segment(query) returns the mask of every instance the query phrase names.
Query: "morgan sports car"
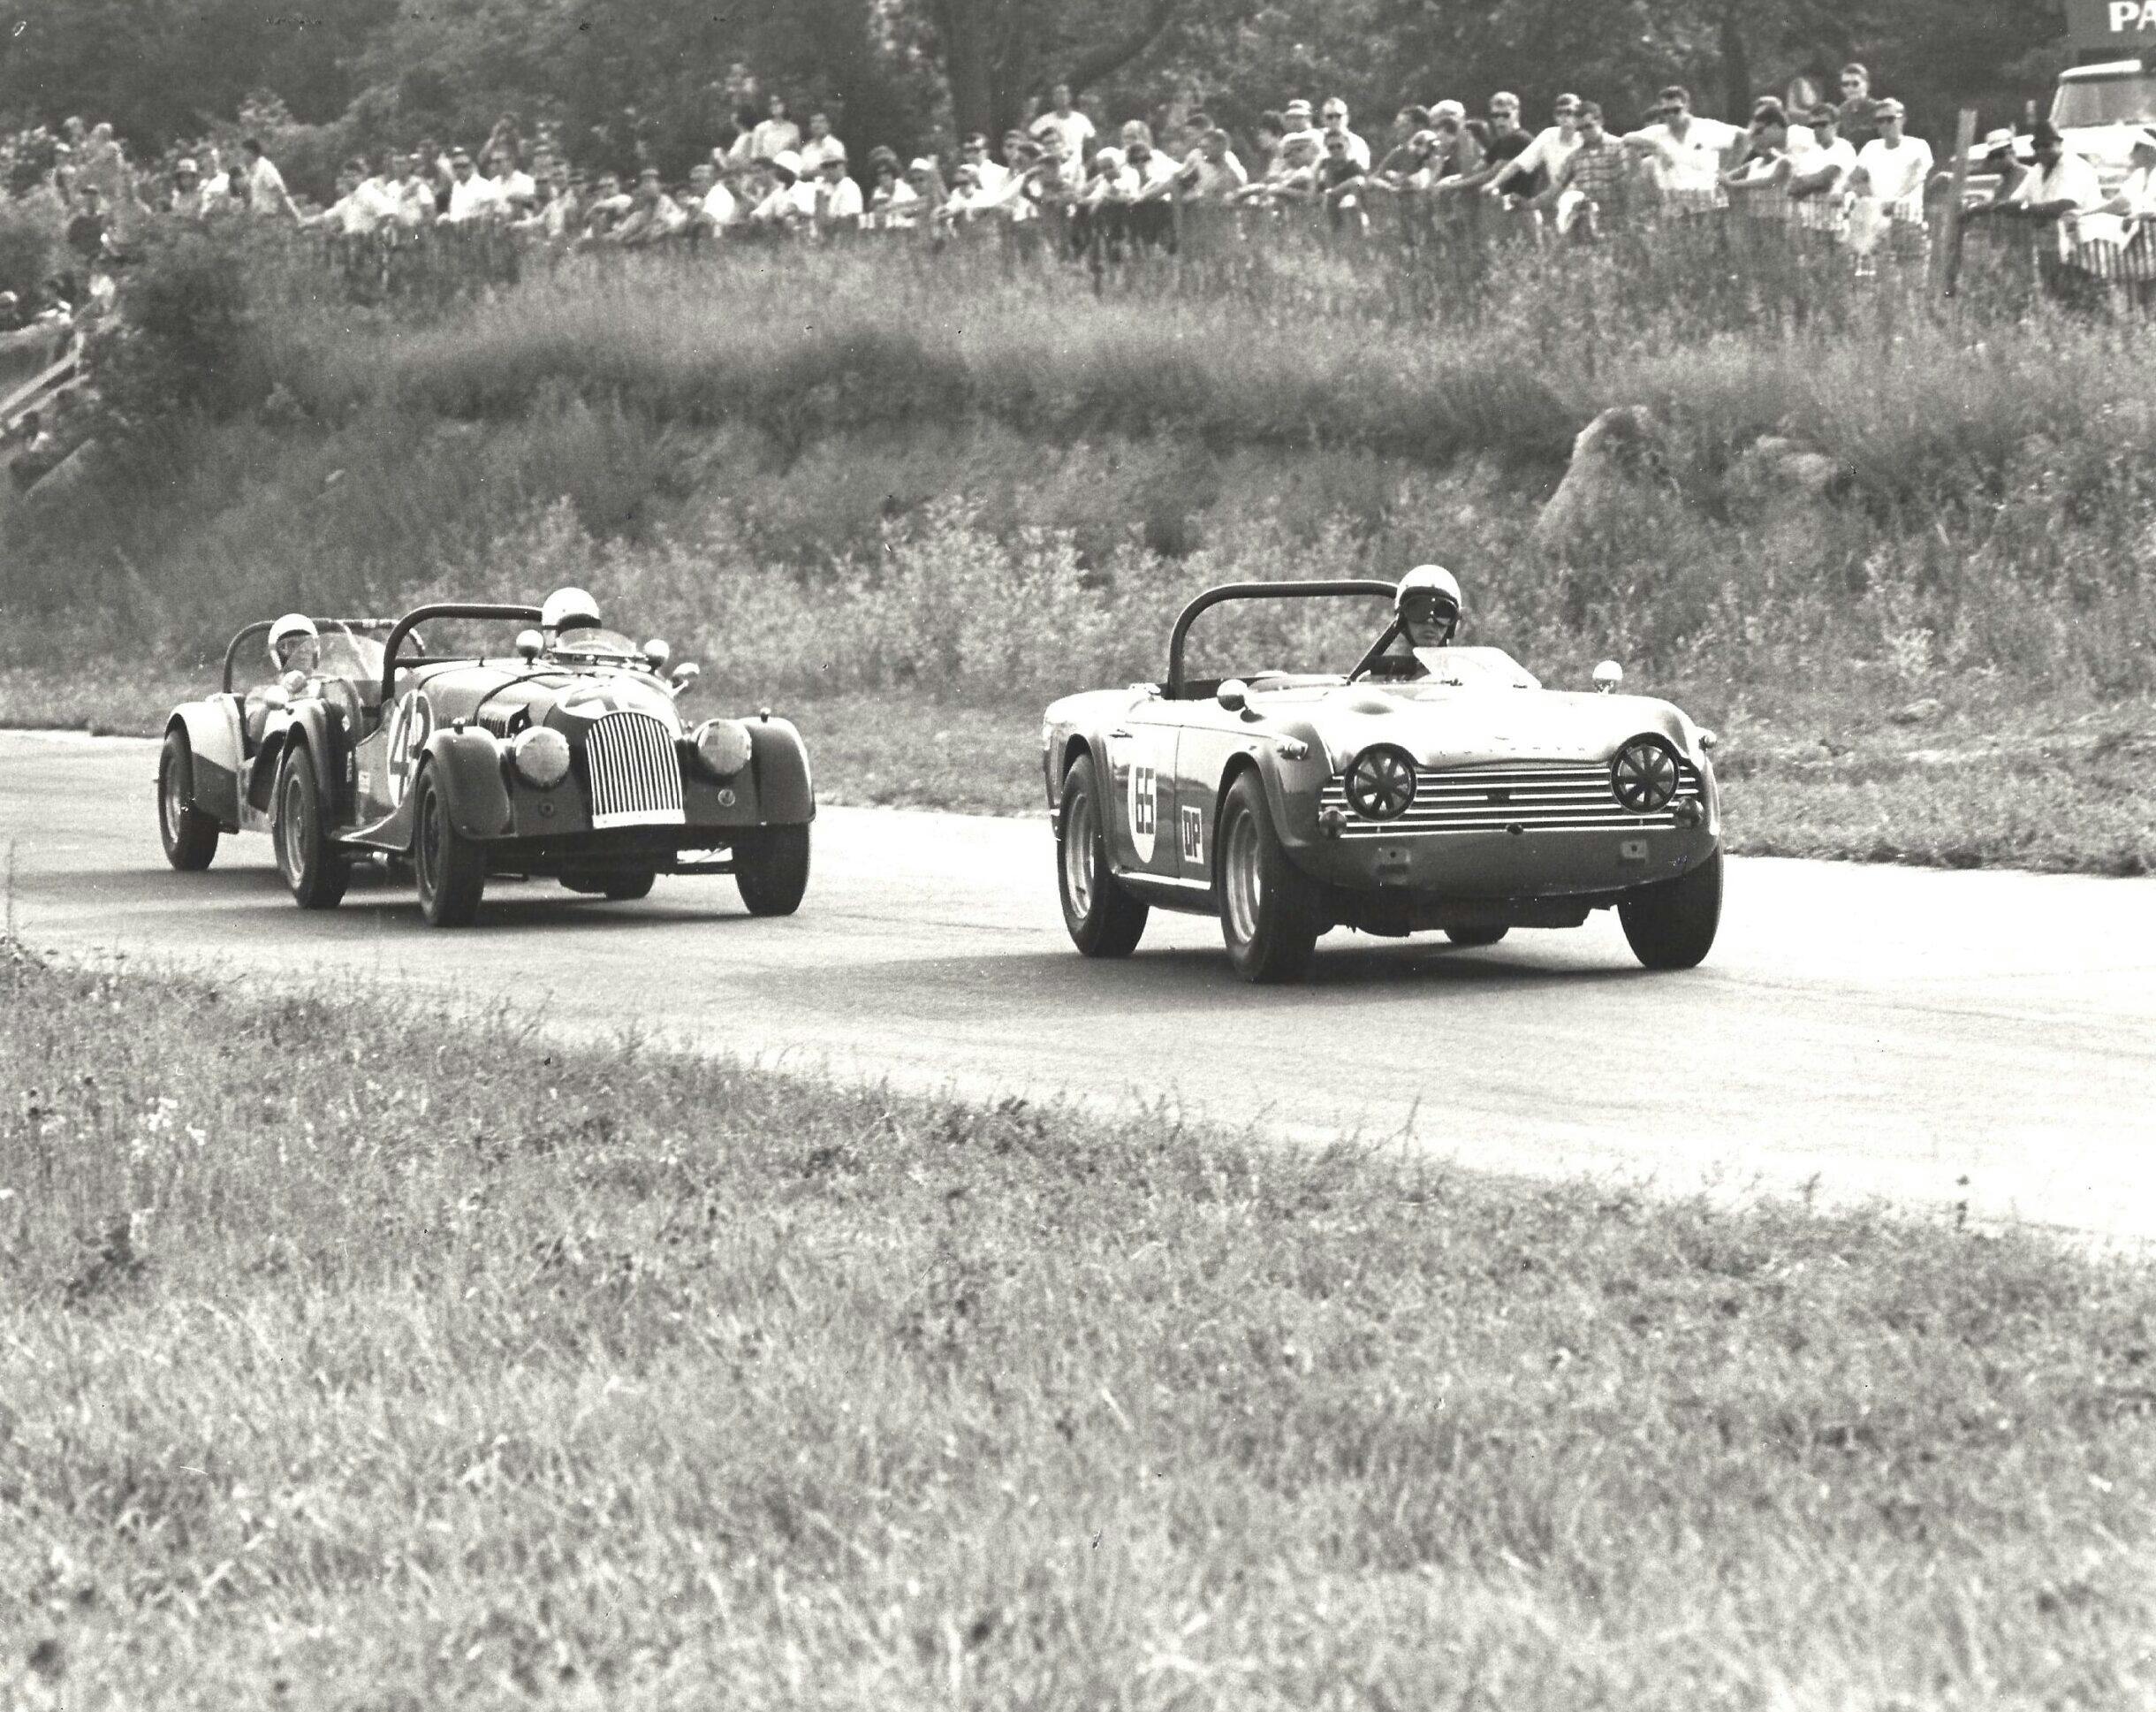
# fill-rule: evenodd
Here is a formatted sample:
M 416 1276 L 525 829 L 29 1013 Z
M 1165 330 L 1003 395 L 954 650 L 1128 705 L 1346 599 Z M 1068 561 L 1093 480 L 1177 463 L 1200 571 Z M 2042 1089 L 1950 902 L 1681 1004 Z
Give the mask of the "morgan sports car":
M 1071 695 L 1046 710 L 1043 755 L 1063 914 L 1072 940 L 1087 957 L 1125 957 L 1137 947 L 1151 907 L 1218 916 L 1233 966 L 1251 982 L 1293 981 L 1307 970 L 1317 939 L 1336 925 L 1391 937 L 1438 929 L 1461 946 L 1491 946 L 1515 927 L 1577 927 L 1593 909 L 1613 907 L 1639 962 L 1659 970 L 1694 967 L 1709 953 L 1719 919 L 1722 882 L 1718 794 L 1709 755 L 1716 739 L 1666 702 L 1613 693 L 1622 672 L 1613 661 L 1596 668 L 1597 694 L 1551 692 L 1499 649 L 1446 645 L 1409 647 L 1400 612 L 1358 660 L 1330 673 L 1261 671 L 1220 681 L 1186 676 L 1185 643 L 1194 620 L 1225 602 L 1393 598 L 1393 584 L 1354 580 L 1247 583 L 1214 588 L 1190 603 L 1173 627 L 1165 684 Z
M 564 589 L 542 606 L 433 604 L 391 620 L 289 618 L 244 628 L 227 648 L 221 693 L 177 708 L 166 727 L 156 783 L 162 844 L 174 869 L 206 869 L 224 833 L 268 832 L 283 876 L 301 908 L 328 909 L 341 901 L 354 861 L 374 856 L 411 864 L 426 920 L 439 927 L 471 923 L 490 877 L 555 878 L 570 889 L 619 901 L 646 896 L 658 874 L 732 874 L 752 915 L 791 915 L 805 894 L 815 806 L 806 749 L 795 727 L 768 714 L 684 723 L 676 704 L 699 672 L 655 640 L 641 648 L 604 627 L 588 594 Z M 422 633 L 475 620 L 524 627 L 503 658 L 429 653 Z M 234 687 L 242 653 L 268 635 L 276 681 L 241 694 Z

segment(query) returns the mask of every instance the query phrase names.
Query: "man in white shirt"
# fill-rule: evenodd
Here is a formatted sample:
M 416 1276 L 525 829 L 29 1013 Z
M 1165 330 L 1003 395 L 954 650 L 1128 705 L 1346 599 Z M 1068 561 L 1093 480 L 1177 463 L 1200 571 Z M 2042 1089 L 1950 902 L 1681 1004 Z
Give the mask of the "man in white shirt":
M 296 221 L 301 217 L 277 167 L 266 158 L 259 140 L 250 137 L 243 141 L 242 148 L 250 209 L 259 217 L 287 216 Z
M 843 163 L 848 158 L 846 145 L 833 134 L 832 124 L 827 113 L 819 111 L 811 114 L 808 122 L 808 135 L 799 149 L 805 174 L 821 183 L 823 167 L 827 160 L 834 156 Z
M 321 213 L 303 219 L 301 224 L 344 235 L 361 235 L 373 232 L 382 222 L 383 212 L 377 200 L 366 193 L 366 184 L 356 164 L 349 164 L 338 174 L 338 200 Z
M 2145 128 L 2136 135 L 2131 147 L 2129 172 L 2100 211 L 2129 221 L 2142 222 L 2156 219 L 2156 129 Z
M 1905 135 L 1906 110 L 1899 101 L 1890 97 L 1875 103 L 1873 115 L 1880 133 L 1857 151 L 1855 166 L 1864 172 L 1871 194 L 1887 219 L 1912 226 L 1924 224 L 1924 192 L 1934 167 L 1933 155 L 1928 142 Z
M 1533 196 L 1547 186 L 1579 146 L 1578 127 L 1579 97 L 1570 94 L 1560 95 L 1553 109 L 1553 124 L 1538 133 L 1522 153 L 1501 165 L 1484 186 L 1489 194 Z
M 1072 90 L 1068 83 L 1058 83 L 1052 91 L 1051 110 L 1034 119 L 1029 130 L 1035 138 L 1059 140 L 1061 147 L 1056 156 L 1059 161 L 1082 163 L 1088 158 L 1097 131 L 1090 118 L 1074 106 Z
M 1793 157 L 1787 188 L 1798 225 L 1807 230 L 1838 235 L 1845 229 L 1848 182 L 1857 159 L 1853 144 L 1838 134 L 1841 110 L 1832 103 L 1821 103 L 1808 118 L 1814 147 L 1798 164 Z
M 1365 141 L 1348 128 L 1349 110 L 1344 101 L 1337 96 L 1325 101 L 1321 112 L 1323 126 L 1320 148 L 1325 147 L 1323 138 L 1336 134 L 1346 138 L 1346 157 L 1361 171 L 1367 172 L 1370 164 L 1370 151 Z
M 800 129 L 787 116 L 786 103 L 782 96 L 774 94 L 768 99 L 767 118 L 758 123 L 748 134 L 748 160 L 770 163 L 782 154 L 795 155 L 801 140 Z
M 1660 93 L 1659 122 L 1622 137 L 1623 148 L 1644 163 L 1649 182 L 1666 201 L 1693 209 L 1725 204 L 1720 181 L 1725 158 L 1746 133 L 1724 122 L 1694 114 L 1689 92 L 1681 85 L 1670 85 Z
M 692 171 L 691 186 L 695 203 L 693 223 L 698 231 L 707 236 L 724 234 L 740 216 L 740 204 L 722 176 L 717 160 L 700 164 Z
M 412 229 L 434 223 L 437 208 L 432 186 L 415 170 L 414 156 L 400 154 L 391 157 L 391 171 L 383 188 L 390 209 L 389 217 L 402 228 Z
M 1229 202 L 1249 183 L 1247 171 L 1233 152 L 1228 133 L 1215 126 L 1206 129 L 1176 175 L 1183 200 L 1189 202 Z
M 750 214 L 751 221 L 760 224 L 791 227 L 813 218 L 816 211 L 816 186 L 803 179 L 798 155 L 788 149 L 763 164 L 772 187 Z
M 537 202 L 537 187 L 535 179 L 522 170 L 512 156 L 497 149 L 483 162 L 484 174 L 494 185 L 497 196 L 510 216 L 520 216 L 529 211 Z
M 441 216 L 441 223 L 457 224 L 490 220 L 503 217 L 507 209 L 492 181 L 476 173 L 470 153 L 459 148 L 451 155 L 452 183 L 448 209 Z
M 865 209 L 859 183 L 847 174 L 847 160 L 842 147 L 835 153 L 826 149 L 820 156 L 818 169 L 814 178 L 815 213 L 819 227 L 856 226 Z

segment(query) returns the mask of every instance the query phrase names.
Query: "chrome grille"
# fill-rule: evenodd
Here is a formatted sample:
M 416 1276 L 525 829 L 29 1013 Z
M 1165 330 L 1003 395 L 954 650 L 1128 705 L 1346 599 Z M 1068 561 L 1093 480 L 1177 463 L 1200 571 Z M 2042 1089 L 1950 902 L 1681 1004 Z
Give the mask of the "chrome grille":
M 1515 826 L 1535 830 L 1614 830 L 1674 828 L 1677 805 L 1702 797 L 1702 778 L 1697 769 L 1680 757 L 1678 787 L 1673 802 L 1659 813 L 1637 814 L 1622 808 L 1613 794 L 1609 766 L 1604 763 L 1530 763 L 1448 771 L 1417 770 L 1415 800 L 1403 814 L 1391 821 L 1372 821 L 1359 815 L 1347 799 L 1344 774 L 1336 774 L 1321 788 L 1319 809 L 1338 809 L 1346 816 L 1345 838 L 1385 838 L 1406 834 L 1505 831 Z
M 678 825 L 685 822 L 680 764 L 673 735 L 661 720 L 641 712 L 618 711 L 601 717 L 590 728 L 584 745 L 590 789 L 591 826 L 596 829 L 642 825 Z

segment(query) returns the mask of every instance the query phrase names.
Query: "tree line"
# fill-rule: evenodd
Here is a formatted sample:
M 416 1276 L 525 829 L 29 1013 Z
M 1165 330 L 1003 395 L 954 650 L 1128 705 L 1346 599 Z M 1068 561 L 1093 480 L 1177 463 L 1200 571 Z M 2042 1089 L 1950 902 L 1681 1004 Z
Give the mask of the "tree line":
M 0 118 L 12 129 L 79 115 L 111 120 L 139 158 L 231 121 L 249 96 L 269 92 L 301 124 L 335 127 L 361 149 L 427 134 L 476 141 L 506 111 L 555 127 L 576 158 L 617 164 L 644 158 L 679 171 L 730 133 L 742 105 L 765 89 L 840 114 L 848 142 L 917 151 L 975 129 L 994 133 L 1028 115 L 1056 81 L 1069 81 L 1096 113 L 1112 119 L 1196 105 L 1240 132 L 1291 95 L 1343 95 L 1369 125 L 1406 101 L 1481 100 L 1499 87 L 1521 94 L 1531 121 L 1565 88 L 1598 100 L 1628 122 L 1672 79 L 1692 86 L 1702 110 L 1742 120 L 1753 95 L 1805 76 L 1829 93 L 1840 64 L 1856 57 L 1910 108 L 1914 131 L 1948 133 L 1956 106 L 1977 103 L 1988 124 L 2014 122 L 2067 60 L 2058 0 L 320 0 L 304 12 L 261 0 L 40 0 L 0 27 Z

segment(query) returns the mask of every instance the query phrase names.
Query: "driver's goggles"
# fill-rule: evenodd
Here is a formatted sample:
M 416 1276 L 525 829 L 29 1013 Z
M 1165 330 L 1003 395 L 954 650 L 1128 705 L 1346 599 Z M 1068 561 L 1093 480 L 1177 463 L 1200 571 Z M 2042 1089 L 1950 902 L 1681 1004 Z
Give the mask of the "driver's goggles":
M 1454 603 L 1438 597 L 1410 597 L 1401 603 L 1400 611 L 1401 617 L 1420 620 L 1448 619 L 1457 615 L 1458 608 Z

